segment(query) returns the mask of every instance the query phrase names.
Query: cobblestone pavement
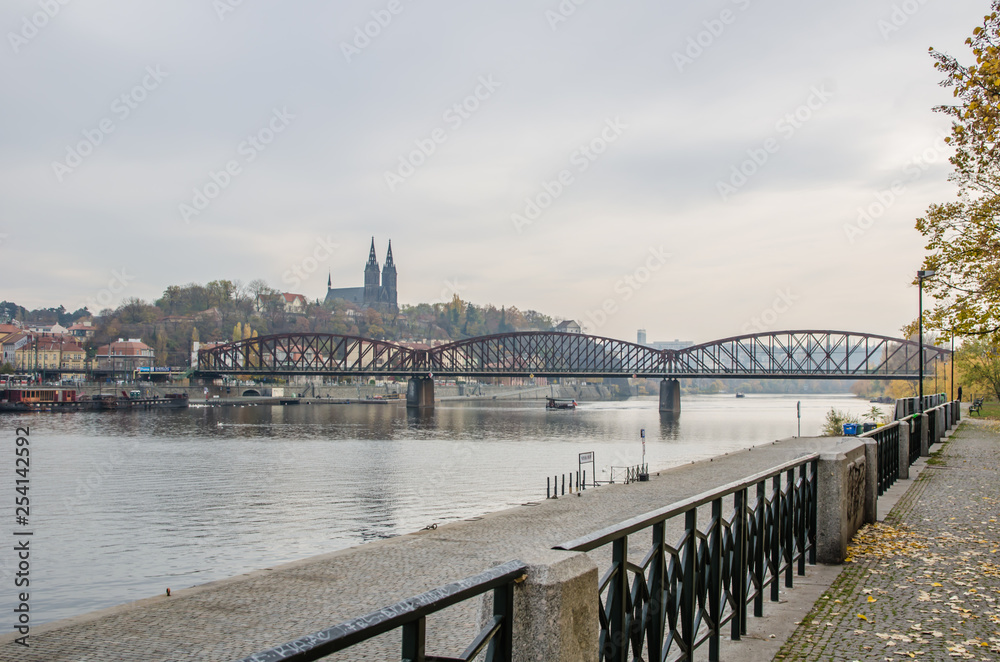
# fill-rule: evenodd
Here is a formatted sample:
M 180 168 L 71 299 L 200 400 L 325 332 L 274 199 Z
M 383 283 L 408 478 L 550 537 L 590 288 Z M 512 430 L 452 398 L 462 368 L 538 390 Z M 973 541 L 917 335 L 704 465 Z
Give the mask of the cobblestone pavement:
M 968 420 L 932 455 L 927 467 L 883 523 L 859 531 L 851 548 L 852 560 L 776 655 L 775 660 L 893 661 L 914 659 L 933 660 L 1000 660 L 1000 493 L 1000 431 L 995 423 Z
M 816 449 L 807 439 L 770 444 L 672 470 L 643 484 L 605 486 L 585 493 L 491 514 L 476 522 L 461 522 L 263 570 L 117 608 L 32 628 L 29 650 L 12 643 L 13 635 L 0 638 L 0 659 L 21 662 L 85 661 L 89 662 L 219 660 L 233 660 L 344 621 L 537 550 L 541 550 L 772 467 Z M 475 636 L 478 604 L 472 600 L 428 619 L 429 652 L 457 655 Z M 339 660 L 390 659 L 389 650 L 399 645 L 399 633 L 388 633 L 373 644 L 334 658 Z

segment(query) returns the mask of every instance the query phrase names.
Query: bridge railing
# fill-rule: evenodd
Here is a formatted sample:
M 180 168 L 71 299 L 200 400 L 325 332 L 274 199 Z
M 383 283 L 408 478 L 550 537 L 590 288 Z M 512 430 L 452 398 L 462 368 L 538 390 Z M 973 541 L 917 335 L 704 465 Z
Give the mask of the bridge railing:
M 753 603 L 755 616 L 763 616 L 764 598 L 769 589 L 771 601 L 778 601 L 782 573 L 787 587 L 792 587 L 794 566 L 802 576 L 806 562 L 816 563 L 817 482 L 818 454 L 813 453 L 736 482 L 559 545 L 555 549 L 585 552 L 611 545 L 612 562 L 598 586 L 600 639 L 599 658 L 606 661 L 692 659 L 694 650 L 708 641 L 710 659 L 717 659 L 724 625 L 729 624 L 731 639 L 738 640 L 746 632 L 749 603 Z M 652 546 L 638 565 L 629 560 L 629 537 L 640 532 L 652 535 Z M 683 534 L 674 546 L 666 542 L 667 522 L 684 516 Z M 709 504 L 712 512 L 704 529 L 698 527 L 698 509 Z M 723 516 L 724 503 L 733 507 L 728 517 Z
M 240 662 L 306 662 L 321 659 L 382 634 L 402 628 L 401 659 L 416 661 L 430 660 L 469 661 L 486 651 L 486 662 L 512 662 L 512 633 L 514 585 L 525 577 L 526 565 L 518 561 L 511 561 L 474 576 L 418 595 L 364 616 L 243 658 Z M 426 653 L 426 617 L 453 605 L 493 590 L 493 617 L 458 658 L 432 656 Z

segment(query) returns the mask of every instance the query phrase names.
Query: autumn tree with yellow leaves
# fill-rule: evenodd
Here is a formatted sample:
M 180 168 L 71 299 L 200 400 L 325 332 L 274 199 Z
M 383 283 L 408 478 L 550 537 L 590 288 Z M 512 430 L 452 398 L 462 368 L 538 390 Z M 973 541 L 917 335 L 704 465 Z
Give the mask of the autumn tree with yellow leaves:
M 1000 0 L 992 0 L 990 13 L 967 41 L 975 60 L 974 64 L 964 65 L 950 55 L 931 49 L 936 68 L 947 75 L 941 86 L 953 89 L 956 104 L 934 108 L 952 119 L 952 130 L 948 141 L 956 150 L 950 161 L 954 168 L 950 178 L 959 188 L 956 201 L 932 205 L 916 225 L 927 241 L 928 256 L 924 259 L 924 268 L 938 272 L 923 286 L 937 301 L 926 318 L 927 326 L 948 335 L 998 337 L 1000 330 L 1000 172 Z

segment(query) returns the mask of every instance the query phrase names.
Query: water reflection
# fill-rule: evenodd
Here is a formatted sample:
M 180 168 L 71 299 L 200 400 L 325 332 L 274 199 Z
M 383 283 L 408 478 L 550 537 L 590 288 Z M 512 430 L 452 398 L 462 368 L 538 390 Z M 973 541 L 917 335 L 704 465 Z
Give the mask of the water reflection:
M 681 417 L 659 413 L 657 400 L 581 404 L 576 411 L 545 411 L 543 401 L 442 402 L 432 409 L 409 411 L 397 404 L 203 407 L 182 411 L 8 415 L 7 426 L 30 425 L 38 451 L 32 455 L 32 505 L 38 504 L 39 573 L 32 620 L 39 623 L 162 593 L 165 586 L 184 587 L 256 569 L 539 499 L 544 495 L 546 477 L 576 471 L 578 453 L 594 451 L 597 474 L 607 476 L 608 467 L 634 465 L 641 461 L 640 429 L 646 428 L 646 460 L 653 471 L 795 434 L 795 398 L 752 396 L 745 398 L 686 398 Z M 814 434 L 830 406 L 862 412 L 871 405 L 851 398 L 803 398 L 803 433 Z

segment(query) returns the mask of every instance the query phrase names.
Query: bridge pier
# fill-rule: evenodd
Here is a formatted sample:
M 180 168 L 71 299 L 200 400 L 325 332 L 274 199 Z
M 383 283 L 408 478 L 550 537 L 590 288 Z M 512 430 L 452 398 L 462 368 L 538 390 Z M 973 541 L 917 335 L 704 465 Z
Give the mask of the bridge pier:
M 681 394 L 679 381 L 675 379 L 662 379 L 660 383 L 659 404 L 659 411 L 662 413 L 671 413 L 677 415 L 681 413 Z
M 434 407 L 434 382 L 432 377 L 414 377 L 408 380 L 406 402 L 407 408 L 430 408 Z

